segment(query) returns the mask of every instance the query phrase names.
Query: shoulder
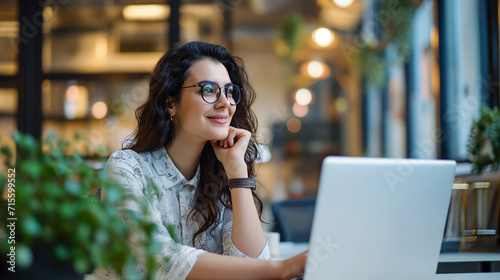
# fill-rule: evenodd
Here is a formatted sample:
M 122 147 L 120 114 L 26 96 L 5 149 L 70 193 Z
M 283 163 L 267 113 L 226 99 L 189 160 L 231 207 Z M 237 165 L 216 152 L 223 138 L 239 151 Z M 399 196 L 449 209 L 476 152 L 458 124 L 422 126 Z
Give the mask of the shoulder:
M 140 155 L 140 154 L 132 150 L 117 150 L 112 153 L 108 160 L 108 162 L 125 162 L 131 160 L 135 160 L 139 159 Z
M 138 153 L 132 150 L 119 150 L 112 153 L 107 162 L 105 169 L 109 172 L 125 171 L 133 174 L 136 176 L 142 176 L 144 170 L 149 168 L 151 164 L 151 153 L 147 152 L 143 153 Z
M 138 153 L 132 150 L 128 149 L 126 150 L 122 150 L 114 151 L 111 155 L 108 160 L 108 164 L 120 164 L 120 163 L 128 165 L 137 164 L 148 164 L 151 162 L 152 154 L 153 153 L 149 152 Z

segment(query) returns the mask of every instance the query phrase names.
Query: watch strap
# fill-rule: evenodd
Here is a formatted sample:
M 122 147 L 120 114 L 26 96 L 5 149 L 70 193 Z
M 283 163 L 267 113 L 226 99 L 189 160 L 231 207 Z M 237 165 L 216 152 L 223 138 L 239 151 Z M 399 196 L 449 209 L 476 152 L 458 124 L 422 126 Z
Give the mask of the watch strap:
M 256 181 L 254 176 L 250 176 L 249 178 L 241 178 L 229 179 L 229 189 L 238 188 L 248 188 L 252 190 L 253 192 L 256 188 Z

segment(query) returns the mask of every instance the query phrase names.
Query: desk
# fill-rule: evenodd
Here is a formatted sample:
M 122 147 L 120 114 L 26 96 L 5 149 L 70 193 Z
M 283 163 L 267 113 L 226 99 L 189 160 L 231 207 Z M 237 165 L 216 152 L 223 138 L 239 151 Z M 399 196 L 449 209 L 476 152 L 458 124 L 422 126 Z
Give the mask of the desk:
M 438 273 L 442 273 L 445 274 L 449 272 L 455 273 L 457 272 L 471 272 L 482 271 L 480 272 L 498 271 L 498 267 L 496 270 L 492 270 L 492 263 L 496 263 L 497 267 L 500 262 L 500 253 L 474 252 L 458 252 L 456 253 L 444 253 L 440 254 L 439 259 Z M 279 254 L 271 256 L 273 260 L 282 260 L 296 255 L 309 249 L 309 243 L 280 242 L 279 249 Z M 465 263 L 460 265 L 464 269 L 457 271 L 456 267 L 457 263 Z M 442 278 L 452 280 L 455 278 Z M 468 264 L 471 268 L 467 268 Z M 500 280 L 500 277 L 495 279 Z M 458 280 L 463 278 L 457 278 Z M 469 273 L 462 273 L 467 274 Z
M 500 273 L 461 273 L 457 274 L 436 274 L 435 278 L 433 279 L 438 280 L 496 280 L 500 279 Z
M 272 255 L 272 259 L 275 260 L 283 260 L 289 258 L 309 249 L 309 243 L 305 243 L 285 242 L 280 242 L 279 247 L 279 254 L 275 255 Z
M 500 253 L 474 252 L 458 252 L 456 253 L 441 253 L 439 259 L 439 263 L 460 262 L 485 262 L 500 261 Z
M 500 253 L 492 252 L 493 253 L 485 252 L 458 252 L 456 253 L 441 253 L 439 259 L 439 263 L 469 262 L 473 262 L 500 261 Z M 273 259 L 282 260 L 291 257 L 309 249 L 309 243 L 281 242 L 280 242 L 278 255 L 273 255 Z
M 500 273 L 461 273 L 459 274 L 436 274 L 434 278 L 434 280 L 496 280 L 500 279 Z M 299 278 L 297 279 L 301 279 L 303 278 Z

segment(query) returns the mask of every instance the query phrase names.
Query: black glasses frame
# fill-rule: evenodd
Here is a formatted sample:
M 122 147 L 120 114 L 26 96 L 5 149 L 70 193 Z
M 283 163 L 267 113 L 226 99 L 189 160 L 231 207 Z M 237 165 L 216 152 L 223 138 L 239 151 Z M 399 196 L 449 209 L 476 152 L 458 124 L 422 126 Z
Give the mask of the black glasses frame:
M 203 83 L 198 83 L 194 85 L 181 87 L 181 89 L 185 88 L 200 87 L 200 94 L 202 98 L 205 102 L 209 104 L 213 104 L 219 101 L 221 96 L 222 90 L 222 89 L 218 84 L 214 83 L 206 82 L 201 82 Z M 204 97 L 203 92 L 203 87 L 205 86 L 208 85 L 215 86 L 219 88 L 219 92 L 217 93 L 217 97 L 215 101 L 211 102 L 207 101 Z M 237 105 L 241 100 L 241 93 L 242 89 L 238 86 L 233 84 L 229 84 L 224 86 L 223 86 L 226 99 L 230 100 L 229 99 L 227 95 L 227 89 L 230 85 L 231 86 L 235 88 L 239 91 L 240 97 L 235 103 L 229 103 L 232 105 Z

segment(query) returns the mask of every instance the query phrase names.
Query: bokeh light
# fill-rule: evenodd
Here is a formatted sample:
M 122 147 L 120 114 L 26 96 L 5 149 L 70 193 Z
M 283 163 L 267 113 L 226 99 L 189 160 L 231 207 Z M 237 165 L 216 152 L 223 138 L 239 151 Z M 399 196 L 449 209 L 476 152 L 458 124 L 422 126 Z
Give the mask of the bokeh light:
M 92 110 L 92 115 L 97 119 L 101 119 L 105 117 L 108 109 L 106 104 L 104 102 L 100 101 L 95 103 L 94 103 L 91 110 Z
M 287 127 L 288 131 L 292 133 L 296 133 L 300 131 L 301 127 L 301 122 L 299 119 L 295 118 L 290 118 L 287 122 Z
M 75 119 L 82 118 L 86 116 L 88 112 L 88 92 L 86 87 L 82 85 L 76 85 L 74 81 L 70 81 L 69 85 L 66 90 L 64 100 L 63 108 L 65 117 L 68 119 Z
M 303 117 L 307 115 L 308 111 L 308 106 L 303 105 L 296 103 L 293 104 L 292 110 L 295 116 L 299 117 Z
M 341 114 L 347 113 L 349 106 L 347 99 L 343 97 L 339 97 L 335 99 L 334 104 L 336 110 Z
M 301 105 L 308 105 L 312 100 L 312 94 L 308 89 L 302 88 L 296 91 L 295 98 L 296 102 Z
M 315 43 L 322 47 L 326 47 L 332 44 L 335 39 L 334 35 L 329 29 L 325 28 L 318 28 L 313 32 L 312 36 Z
M 151 21 L 164 20 L 168 18 L 170 13 L 170 7 L 166 5 L 155 5 L 152 4 L 148 5 L 129 5 L 124 7 L 123 12 L 123 16 L 125 20 L 132 21 Z
M 72 101 L 77 100 L 79 96 L 79 89 L 77 85 L 72 85 L 68 87 L 66 91 L 66 99 Z
M 335 4 L 339 6 L 339 7 L 346 8 L 352 5 L 354 1 L 355 0 L 333 0 Z
M 312 61 L 308 63 L 307 68 L 307 72 L 309 75 L 310 76 L 314 78 L 318 78 L 322 76 L 323 75 L 325 71 L 323 63 L 322 63 L 318 61 Z

